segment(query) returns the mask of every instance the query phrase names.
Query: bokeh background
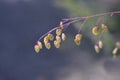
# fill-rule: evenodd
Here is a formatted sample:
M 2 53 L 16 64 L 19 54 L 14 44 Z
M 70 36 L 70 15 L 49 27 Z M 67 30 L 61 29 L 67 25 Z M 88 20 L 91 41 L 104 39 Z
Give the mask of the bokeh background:
M 71 26 L 71 27 L 67 29 L 66 33 L 67 35 L 67 40 L 61 44 L 61 48 L 56 50 L 53 46 L 51 50 L 49 50 L 43 49 L 40 54 L 36 54 L 33 48 L 34 45 L 39 37 L 45 33 L 49 30 L 57 26 L 62 18 L 67 18 L 81 16 L 86 16 L 104 12 L 120 10 L 120 1 L 118 0 L 0 0 L 0 80 L 120 80 L 120 58 L 119 56 L 115 59 L 112 58 L 111 52 L 114 46 L 115 41 L 116 41 L 120 40 L 120 26 L 119 28 L 120 22 L 119 24 L 120 18 L 120 14 L 116 15 L 114 15 L 111 17 L 105 17 L 105 23 L 109 26 L 110 32 L 104 36 L 103 40 L 105 41 L 105 47 L 100 54 L 96 54 L 93 47 L 96 40 L 95 40 L 91 34 L 91 29 L 95 24 L 97 19 L 92 19 L 88 21 L 83 29 L 83 33 L 84 37 L 80 46 L 79 47 L 74 44 L 73 39 L 80 25 L 79 23 L 74 24 L 69 26 Z

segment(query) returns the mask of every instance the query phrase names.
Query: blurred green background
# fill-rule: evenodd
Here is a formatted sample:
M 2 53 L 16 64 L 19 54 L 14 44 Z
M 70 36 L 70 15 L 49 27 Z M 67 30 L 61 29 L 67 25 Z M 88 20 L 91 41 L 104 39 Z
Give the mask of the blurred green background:
M 111 0 L 56 0 L 56 6 L 58 6 L 60 8 L 65 9 L 63 10 L 67 11 L 67 17 L 73 18 L 74 17 L 80 17 L 93 15 L 97 14 L 102 13 L 113 11 L 118 11 L 120 10 L 119 5 L 120 1 L 118 0 L 113 0 L 115 1 Z M 117 15 L 113 15 L 112 18 L 110 15 L 106 16 L 103 17 L 100 23 L 100 20 L 98 24 L 100 26 L 101 23 L 103 23 L 107 25 L 109 29 L 109 33 L 108 34 L 104 34 L 104 36 L 102 38 L 104 42 L 104 48 L 106 52 L 107 53 L 108 53 L 112 52 L 113 46 L 114 46 L 116 41 L 119 41 L 119 36 L 120 38 L 119 34 L 120 30 L 119 23 L 120 18 L 118 13 Z M 91 32 L 92 28 L 93 27 L 95 26 L 97 22 L 100 17 L 98 17 L 91 19 L 87 20 L 87 21 L 84 26 L 84 28 L 82 30 L 85 35 L 86 36 L 90 38 L 93 42 L 94 43 L 96 43 L 98 40 L 98 38 L 94 37 Z M 79 29 L 80 27 L 80 22 L 73 24 L 74 28 L 75 27 L 76 30 L 76 34 Z

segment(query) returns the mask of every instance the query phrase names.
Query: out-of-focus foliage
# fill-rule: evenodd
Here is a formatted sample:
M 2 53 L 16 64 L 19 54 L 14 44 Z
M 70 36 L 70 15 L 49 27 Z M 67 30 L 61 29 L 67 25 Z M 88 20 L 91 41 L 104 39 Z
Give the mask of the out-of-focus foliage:
M 119 0 L 56 0 L 57 7 L 59 5 L 60 8 L 65 9 L 68 13 L 68 17 L 75 17 L 86 16 L 102 13 L 112 11 L 120 10 L 120 9 L 119 9 L 115 7 L 119 7 L 115 5 L 120 2 Z M 100 17 L 95 17 L 97 18 L 93 18 L 88 20 L 87 21 L 84 26 L 82 30 L 86 36 L 87 36 L 94 42 L 98 41 L 98 39 L 91 34 L 91 30 L 93 26 L 94 27 L 95 26 L 98 19 L 100 19 Z M 115 33 L 110 33 L 112 32 L 105 34 L 102 38 L 104 42 L 104 47 L 105 51 L 110 52 L 112 51 L 113 47 L 113 46 L 115 43 L 115 39 L 113 35 L 111 35 Z M 108 16 L 106 16 L 103 18 L 103 22 L 107 25 L 108 25 L 108 27 L 110 30 L 111 32 L 113 28 L 114 30 L 117 29 L 118 25 L 117 26 L 117 21 L 115 17 L 117 16 L 119 17 L 120 15 L 113 15 L 112 17 Z M 74 25 L 77 30 L 79 30 L 80 26 L 80 22 L 76 23 Z

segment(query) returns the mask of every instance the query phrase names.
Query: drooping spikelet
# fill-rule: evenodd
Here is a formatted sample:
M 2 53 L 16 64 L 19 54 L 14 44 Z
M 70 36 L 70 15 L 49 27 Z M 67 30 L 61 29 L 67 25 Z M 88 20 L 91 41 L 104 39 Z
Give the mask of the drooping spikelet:
M 80 45 L 81 41 L 78 39 L 74 39 L 74 41 L 76 45 Z
M 104 32 L 108 32 L 108 28 L 105 24 L 101 24 L 101 27 Z
M 37 45 L 35 45 L 34 48 L 35 52 L 38 53 L 40 52 L 40 47 Z
M 54 40 L 54 38 L 53 34 L 50 33 L 47 35 L 49 40 L 52 41 Z
M 58 36 L 62 34 L 62 29 L 58 28 L 60 29 L 56 29 L 56 35 Z
M 65 41 L 66 40 L 66 36 L 65 33 L 62 33 L 62 40 Z
M 82 38 L 82 34 L 78 33 L 80 34 L 76 34 L 75 39 L 81 40 Z
M 98 53 L 100 52 L 100 49 L 98 45 L 96 44 L 95 43 L 94 48 L 97 54 Z
M 51 44 L 49 43 L 45 43 L 45 47 L 48 49 L 52 48 L 51 47 Z
M 100 28 L 99 28 L 96 26 L 92 28 L 92 33 L 95 35 L 99 35 L 100 33 Z
M 47 37 L 46 35 L 44 38 L 44 44 L 47 43 L 48 43 L 49 39 L 48 35 Z
M 118 51 L 118 49 L 119 48 L 115 47 L 112 52 L 113 55 L 116 55 Z
M 56 37 L 56 41 L 60 43 L 61 43 L 61 37 L 57 35 Z
M 99 48 L 103 48 L 103 44 L 102 40 L 99 40 L 98 44 Z
M 56 48 L 60 48 L 60 44 L 56 39 L 54 42 L 54 45 Z
M 37 45 L 38 45 L 41 50 L 42 48 L 42 43 L 39 41 L 37 41 Z

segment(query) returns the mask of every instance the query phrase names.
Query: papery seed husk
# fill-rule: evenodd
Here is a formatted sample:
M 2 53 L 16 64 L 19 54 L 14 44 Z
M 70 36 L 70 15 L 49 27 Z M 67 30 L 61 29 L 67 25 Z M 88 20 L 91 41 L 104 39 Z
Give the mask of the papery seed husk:
M 42 43 L 39 41 L 37 41 L 37 45 L 38 45 L 41 50 L 42 48 Z
M 50 34 L 47 35 L 50 41 L 54 40 L 54 38 L 53 34 L 48 33 Z
M 98 40 L 100 41 L 98 42 L 99 48 L 102 48 L 103 47 L 103 43 L 102 40 Z
M 34 48 L 35 52 L 38 53 L 40 52 L 40 49 L 38 45 L 35 45 Z
M 104 32 L 108 32 L 108 29 L 106 25 L 102 24 L 101 23 L 101 27 Z
M 48 36 L 45 36 L 44 39 L 44 45 L 46 42 L 47 44 L 49 40 Z
M 80 45 L 81 41 L 78 39 L 74 39 L 74 41 L 76 45 Z
M 56 36 L 56 42 L 57 40 L 60 44 L 61 43 L 61 39 L 60 36 Z
M 57 48 L 60 48 L 60 43 L 55 40 L 54 42 L 54 46 Z
M 115 47 L 112 52 L 113 55 L 116 55 L 118 51 L 118 49 L 119 48 Z
M 60 28 L 63 29 L 63 25 L 64 27 L 62 20 L 60 23 Z
M 100 51 L 99 47 L 97 46 L 99 45 L 96 45 L 94 46 L 96 53 L 99 53 Z
M 45 46 L 48 50 L 49 49 L 51 48 L 51 44 L 50 43 L 46 43 Z
M 59 35 L 57 36 L 61 35 L 62 31 L 62 29 L 56 29 L 56 35 Z
M 75 39 L 81 40 L 82 38 L 82 34 L 76 34 Z
M 99 35 L 100 33 L 100 29 L 96 26 L 92 28 L 92 33 L 95 35 Z
M 65 41 L 66 40 L 66 36 L 65 33 L 62 33 L 62 40 Z

